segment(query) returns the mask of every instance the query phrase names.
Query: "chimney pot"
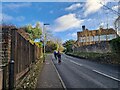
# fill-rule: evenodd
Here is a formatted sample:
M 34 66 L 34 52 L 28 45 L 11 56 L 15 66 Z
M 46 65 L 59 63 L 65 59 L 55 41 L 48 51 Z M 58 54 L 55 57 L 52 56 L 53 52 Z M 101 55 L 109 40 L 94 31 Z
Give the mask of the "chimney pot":
M 83 25 L 82 28 L 83 32 L 85 29 L 85 25 Z

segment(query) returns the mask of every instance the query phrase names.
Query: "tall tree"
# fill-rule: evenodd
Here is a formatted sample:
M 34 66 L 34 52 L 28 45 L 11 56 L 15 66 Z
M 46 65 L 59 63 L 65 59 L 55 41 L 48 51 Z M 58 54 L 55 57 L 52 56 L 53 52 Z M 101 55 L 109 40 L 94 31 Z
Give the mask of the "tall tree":
M 42 29 L 40 28 L 40 24 L 41 23 L 37 22 L 35 27 L 34 27 L 30 24 L 25 27 L 24 28 L 27 33 L 29 33 L 31 39 L 34 40 L 40 38 L 42 34 Z
M 46 48 L 46 52 L 52 52 L 57 49 L 57 44 L 55 44 L 55 43 L 51 41 L 47 41 L 45 48 L 46 46 L 45 50 Z
M 62 52 L 64 49 L 63 45 L 62 44 L 62 40 L 60 38 L 54 37 L 54 41 L 57 45 L 57 50 Z
M 75 41 L 73 40 L 70 40 L 66 41 L 64 44 L 63 42 L 63 46 L 66 48 L 66 52 L 72 52 L 73 51 L 72 48 L 73 44 L 74 46 Z

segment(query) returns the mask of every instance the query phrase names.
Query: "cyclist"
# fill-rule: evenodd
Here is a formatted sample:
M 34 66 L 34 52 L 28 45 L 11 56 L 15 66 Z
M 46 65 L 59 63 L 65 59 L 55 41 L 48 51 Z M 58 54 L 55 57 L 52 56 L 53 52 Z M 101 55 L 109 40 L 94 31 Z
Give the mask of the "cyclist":
M 57 53 L 58 52 L 54 51 L 54 56 L 57 61 Z
M 61 54 L 59 50 L 57 54 L 58 59 L 58 63 L 61 63 Z

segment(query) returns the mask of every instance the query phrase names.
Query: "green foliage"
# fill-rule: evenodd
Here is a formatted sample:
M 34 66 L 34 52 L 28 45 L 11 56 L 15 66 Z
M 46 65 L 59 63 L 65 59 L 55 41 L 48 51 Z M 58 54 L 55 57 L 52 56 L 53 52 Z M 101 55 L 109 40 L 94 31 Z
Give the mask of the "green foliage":
M 76 57 L 85 59 L 98 62 L 100 63 L 113 64 L 117 64 L 115 65 L 120 64 L 120 60 L 119 55 L 118 55 L 115 53 L 102 53 L 88 52 L 79 52 L 69 53 L 70 52 L 66 53 L 66 54 Z
M 63 52 L 64 48 L 62 44 L 62 40 L 60 38 L 54 37 L 54 42 L 56 43 L 57 47 L 57 49 L 55 50 L 62 52 Z
M 33 44 L 34 44 L 34 41 L 33 40 L 29 40 L 30 43 Z
M 120 54 L 120 37 L 119 37 L 115 39 L 112 39 L 110 42 L 111 48 L 113 53 Z
M 55 43 L 51 41 L 47 41 L 46 46 L 45 48 L 46 52 L 52 52 L 57 49 L 57 44 L 55 44 Z
M 57 48 L 58 51 L 63 52 L 64 51 L 64 47 L 62 45 L 58 45 L 60 46 Z
M 33 40 L 29 40 L 29 41 L 31 44 L 35 44 L 39 47 L 42 47 L 42 42 L 34 42 Z
M 16 85 L 15 90 L 19 90 L 24 89 L 22 90 L 26 89 L 27 90 L 28 88 L 32 90 L 33 89 L 34 90 L 36 88 L 38 77 L 39 79 L 39 74 L 41 73 L 43 66 L 42 60 L 43 61 L 42 59 L 40 60 L 35 64 L 32 64 L 32 65 L 29 72 L 27 73 L 26 74 L 23 79 L 22 77 L 19 81 L 20 83 Z
M 72 48 L 73 44 L 74 46 L 75 41 L 73 40 L 69 40 L 67 41 L 62 45 L 66 48 L 66 52 L 72 52 L 73 51 Z
M 34 40 L 41 37 L 42 33 L 42 29 L 40 28 L 40 24 L 41 23 L 37 22 L 35 27 L 33 28 L 31 24 L 30 26 L 30 24 L 25 27 L 24 28 L 27 33 L 29 33 L 31 40 Z
M 35 42 L 35 43 L 38 47 L 42 47 L 42 43 L 40 42 Z

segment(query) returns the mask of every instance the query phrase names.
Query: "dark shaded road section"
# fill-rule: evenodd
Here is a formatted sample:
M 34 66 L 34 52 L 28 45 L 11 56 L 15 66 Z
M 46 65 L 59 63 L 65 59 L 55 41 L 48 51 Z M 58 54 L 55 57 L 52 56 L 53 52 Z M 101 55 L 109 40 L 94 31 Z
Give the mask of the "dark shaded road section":
M 111 89 L 115 88 L 119 90 L 120 88 L 120 71 L 118 66 L 114 66 L 102 64 L 94 62 L 88 61 L 89 60 L 80 59 L 63 54 L 62 57 L 62 63 L 59 65 L 57 62 L 57 60 L 53 59 L 53 61 L 61 77 L 67 88 L 87 88 L 85 89 L 90 88 L 104 88 L 108 90 L 113 90 Z

